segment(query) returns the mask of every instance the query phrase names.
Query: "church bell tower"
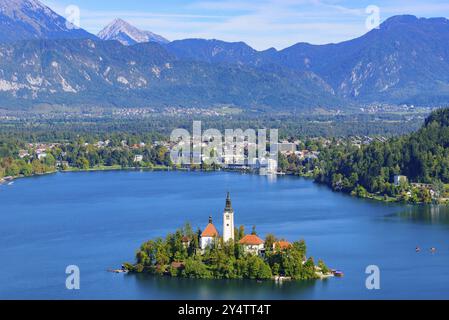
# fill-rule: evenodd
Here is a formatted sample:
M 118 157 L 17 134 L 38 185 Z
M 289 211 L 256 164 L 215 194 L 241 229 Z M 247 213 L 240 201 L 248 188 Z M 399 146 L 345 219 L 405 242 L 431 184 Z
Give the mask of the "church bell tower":
M 231 240 L 234 241 L 235 237 L 234 232 L 234 209 L 233 211 L 230 194 L 228 191 L 226 202 L 226 205 L 223 216 L 223 239 L 224 243 L 225 243 Z

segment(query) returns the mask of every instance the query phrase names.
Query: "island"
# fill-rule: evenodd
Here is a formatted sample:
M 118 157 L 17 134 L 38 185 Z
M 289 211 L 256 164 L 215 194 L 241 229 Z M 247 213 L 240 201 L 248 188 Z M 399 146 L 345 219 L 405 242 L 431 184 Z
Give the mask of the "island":
M 229 192 L 223 216 L 223 233 L 221 237 L 210 216 L 209 222 L 203 231 L 194 232 L 189 223 L 175 232 L 167 235 L 165 239 L 160 238 L 145 242 L 136 253 L 136 263 L 123 263 L 123 271 L 134 273 L 145 273 L 162 276 L 202 279 L 242 279 L 283 281 L 288 280 L 303 280 L 322 279 L 342 274 L 328 268 L 322 260 L 315 264 L 313 257 L 307 257 L 307 248 L 304 240 L 291 243 L 282 239 L 278 239 L 270 233 L 263 241 L 257 234 L 255 226 L 253 228 L 251 234 L 246 234 L 243 226 L 234 228 L 234 212 Z

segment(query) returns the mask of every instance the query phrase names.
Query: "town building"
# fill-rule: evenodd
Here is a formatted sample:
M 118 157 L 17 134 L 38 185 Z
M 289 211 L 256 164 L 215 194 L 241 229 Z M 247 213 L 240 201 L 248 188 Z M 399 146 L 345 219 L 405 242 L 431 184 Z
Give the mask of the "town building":
M 401 184 L 405 184 L 409 181 L 408 180 L 407 176 L 399 175 L 395 175 L 394 178 L 394 185 L 397 187 L 401 186 Z
M 239 242 L 243 247 L 244 252 L 247 253 L 257 255 L 264 255 L 265 253 L 264 241 L 261 239 L 256 235 L 245 235 Z
M 19 153 L 19 157 L 22 159 L 31 155 L 29 153 L 27 150 L 20 150 Z
M 70 167 L 69 166 L 69 162 L 67 161 L 58 161 L 60 160 L 56 161 L 56 166 L 60 168 Z
M 37 154 L 38 161 L 39 160 L 41 160 L 46 158 L 47 157 L 47 153 L 41 153 Z
M 143 161 L 143 155 L 135 155 L 134 160 L 135 163 L 139 163 Z
M 295 143 L 291 143 L 287 141 L 285 141 L 283 142 L 278 144 L 278 151 L 283 154 L 290 154 L 295 152 L 296 150 L 297 152 L 297 146 Z
M 278 170 L 278 162 L 276 160 L 272 159 L 268 159 L 268 163 L 267 168 L 268 174 L 276 174 Z
M 268 158 L 269 159 L 262 159 L 260 162 L 260 169 L 259 171 L 261 175 L 273 175 L 277 174 L 278 170 L 278 164 L 277 160 L 272 159 Z

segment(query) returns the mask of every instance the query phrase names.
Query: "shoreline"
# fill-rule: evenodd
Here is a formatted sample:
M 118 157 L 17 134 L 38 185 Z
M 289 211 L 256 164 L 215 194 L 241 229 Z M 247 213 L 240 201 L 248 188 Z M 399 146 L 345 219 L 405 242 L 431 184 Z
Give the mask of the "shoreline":
M 221 168 L 217 170 L 213 169 L 206 170 L 195 168 L 195 169 L 171 167 L 167 166 L 143 167 L 101 166 L 87 169 L 70 168 L 65 170 L 56 170 L 39 174 L 35 174 L 27 176 L 23 175 L 15 176 L 11 177 L 11 176 L 0 178 L 0 185 L 5 185 L 20 179 L 44 176 L 59 173 L 97 172 L 130 171 L 146 171 L 150 172 L 165 171 L 194 172 L 200 172 L 204 173 L 211 172 L 231 172 L 245 174 L 256 174 L 255 172 L 250 170 L 226 169 Z M 347 195 L 357 199 L 365 199 L 388 204 L 389 203 L 404 204 L 417 206 L 422 205 L 426 205 L 426 203 L 422 202 L 417 203 L 405 202 L 400 201 L 395 198 L 388 197 L 386 200 L 383 195 L 369 194 L 365 197 L 355 196 L 345 192 L 340 192 L 333 190 L 327 184 L 318 182 L 310 175 L 302 175 L 290 172 L 284 172 L 271 175 L 263 175 L 266 176 L 288 176 L 301 178 L 311 180 L 320 185 L 326 186 L 329 190 Z M 449 201 L 438 203 L 432 203 L 429 205 L 436 205 L 447 206 L 449 205 Z
M 312 279 L 293 279 L 292 277 L 286 276 L 273 275 L 270 279 L 264 279 L 238 278 L 199 278 L 194 278 L 179 276 L 172 276 L 168 274 L 159 275 L 149 272 L 138 272 L 125 269 L 109 269 L 105 271 L 113 274 L 138 275 L 146 275 L 157 278 L 162 279 L 185 279 L 196 280 L 219 281 L 225 280 L 228 281 L 249 281 L 259 283 L 273 283 L 281 285 L 286 282 L 293 282 L 316 281 L 326 281 L 333 278 L 339 279 L 343 276 L 337 277 L 335 273 L 331 272 L 327 274 L 324 274 L 318 271 L 316 273 L 316 278 Z
M 183 171 L 183 169 L 174 169 L 170 167 L 159 167 L 155 168 L 141 167 L 130 167 L 126 168 L 118 167 L 110 166 L 112 167 L 103 167 L 84 169 L 77 169 L 73 168 L 68 170 L 56 170 L 43 173 L 30 175 L 26 176 L 26 175 L 11 176 L 0 178 L 0 185 L 22 179 L 29 178 L 45 176 L 53 174 L 62 173 L 78 173 L 85 172 L 83 173 L 92 172 L 125 171 L 135 171 L 139 170 L 150 171 Z
M 60 171 L 56 170 L 55 171 L 45 172 L 46 173 L 35 174 L 27 176 L 26 175 L 10 176 L 2 178 L 0 178 L 0 185 L 7 184 L 15 181 L 21 179 L 37 177 L 45 176 L 58 173 Z

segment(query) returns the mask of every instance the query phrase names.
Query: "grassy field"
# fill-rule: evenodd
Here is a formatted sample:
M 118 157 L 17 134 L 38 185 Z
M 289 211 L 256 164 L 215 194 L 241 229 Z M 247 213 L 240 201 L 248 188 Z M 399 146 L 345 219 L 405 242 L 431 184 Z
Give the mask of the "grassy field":
M 63 172 L 71 172 L 90 171 L 101 171 L 118 170 L 122 170 L 122 167 L 119 165 L 115 165 L 117 166 L 97 166 L 90 168 L 86 169 L 82 169 L 74 167 L 68 167 L 61 171 Z

